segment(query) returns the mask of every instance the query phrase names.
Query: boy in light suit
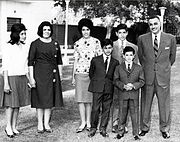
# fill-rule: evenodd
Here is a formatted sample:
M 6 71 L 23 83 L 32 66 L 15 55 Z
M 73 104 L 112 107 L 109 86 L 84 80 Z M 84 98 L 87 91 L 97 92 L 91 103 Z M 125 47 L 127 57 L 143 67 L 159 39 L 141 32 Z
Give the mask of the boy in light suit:
M 92 59 L 91 62 L 89 73 L 90 81 L 89 89 L 88 90 L 93 93 L 93 99 L 91 117 L 91 129 L 88 135 L 88 137 L 93 137 L 95 134 L 97 129 L 101 104 L 102 106 L 102 113 L 101 117 L 100 128 L 99 126 L 100 133 L 103 137 L 107 137 L 108 135 L 106 131 L 106 128 L 108 124 L 110 111 L 111 106 L 113 97 L 113 89 L 114 91 L 113 78 L 114 72 L 116 67 L 119 63 L 116 59 L 112 58 L 111 54 L 113 49 L 113 43 L 110 39 L 106 39 L 101 42 L 101 46 L 103 49 L 103 54 Z
M 126 46 L 130 46 L 135 50 L 135 54 L 134 61 L 136 63 L 138 63 L 138 57 L 137 55 L 138 47 L 134 44 L 130 42 L 126 39 L 128 35 L 128 28 L 126 24 L 120 24 L 116 27 L 115 31 L 116 35 L 118 38 L 118 40 L 114 41 L 113 44 L 113 48 L 112 57 L 118 60 L 120 65 L 123 61 L 123 50 Z M 117 132 L 118 124 L 118 110 L 120 103 L 116 101 L 118 98 L 117 89 L 115 86 L 113 98 L 112 113 L 112 132 Z M 126 129 L 126 134 L 128 131 L 127 129 L 128 119 L 127 122 L 125 129 Z
M 141 66 L 133 62 L 133 61 L 135 54 L 135 50 L 130 46 L 126 46 L 123 51 L 123 56 L 124 60 L 121 64 L 116 67 L 114 75 L 114 83 L 115 85 L 118 89 L 119 100 L 120 104 L 124 104 L 121 106 L 119 106 L 119 116 L 118 129 L 118 133 L 116 137 L 117 139 L 121 139 L 124 135 L 125 131 L 125 127 L 127 119 L 128 112 L 130 109 L 130 114 L 132 122 L 133 131 L 134 139 L 136 140 L 140 140 L 139 135 L 138 137 L 139 131 L 139 92 L 140 88 L 144 85 L 144 74 Z

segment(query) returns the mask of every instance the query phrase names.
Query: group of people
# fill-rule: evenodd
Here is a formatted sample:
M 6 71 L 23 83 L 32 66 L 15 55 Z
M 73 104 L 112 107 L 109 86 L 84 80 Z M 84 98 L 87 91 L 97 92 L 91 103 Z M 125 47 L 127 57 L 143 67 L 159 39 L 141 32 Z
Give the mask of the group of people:
M 85 18 L 80 20 L 78 27 L 82 36 L 79 40 L 75 42 L 74 47 L 75 50 L 74 55 L 75 61 L 73 71 L 73 78 L 72 82 L 75 86 L 75 95 L 79 108 L 81 123 L 75 132 L 79 133 L 85 130 L 89 131 L 88 137 L 93 137 L 96 133 L 99 125 L 99 133 L 104 137 L 109 137 L 106 130 L 110 118 L 112 122 L 112 132 L 117 133 L 116 138 L 121 139 L 128 131 L 127 126 L 129 121 L 128 117 L 131 115 L 133 135 L 135 140 L 140 140 L 140 136 L 144 136 L 150 131 L 151 115 L 151 108 L 154 96 L 156 95 L 158 100 L 159 116 L 160 131 L 164 139 L 170 138 L 170 133 L 169 135 L 171 118 L 170 111 L 170 85 L 171 67 L 175 61 L 176 55 L 176 41 L 175 36 L 165 33 L 161 30 L 161 22 L 158 15 L 154 15 L 149 17 L 148 21 L 150 32 L 139 36 L 137 46 L 127 41 L 128 29 L 126 24 L 120 24 L 115 28 L 115 33 L 118 38 L 114 43 L 111 39 L 107 38 L 100 42 L 98 39 L 92 37 L 91 33 L 93 29 L 91 20 Z M 99 124 L 99 117 L 101 119 Z M 140 108 L 139 105 L 139 99 L 140 101 Z
M 117 133 L 116 138 L 121 139 L 128 131 L 127 127 L 131 115 L 133 135 L 135 140 L 140 140 L 140 136 L 146 135 L 150 131 L 151 109 L 154 95 L 157 95 L 159 112 L 160 130 L 164 139 L 170 138 L 169 129 L 170 131 L 170 79 L 171 67 L 175 61 L 176 55 L 176 40 L 173 35 L 165 33 L 161 30 L 160 18 L 156 15 L 149 17 L 148 21 L 150 32 L 143 35 L 139 36 L 137 45 L 129 42 L 126 38 L 128 34 L 128 27 L 124 24 L 119 24 L 114 31 L 119 40 L 113 42 L 109 37 L 101 41 L 91 36 L 93 29 L 93 24 L 91 20 L 86 18 L 81 19 L 78 24 L 78 29 L 82 36 L 74 44 L 74 61 L 72 79 L 72 84 L 75 85 L 75 99 L 78 104 L 81 122 L 80 126 L 76 130 L 76 134 L 85 130 L 89 131 L 88 137 L 94 137 L 99 126 L 100 134 L 104 137 L 108 137 L 107 128 L 110 118 L 112 122 L 112 132 Z M 17 120 L 20 107 L 31 104 L 31 108 L 36 108 L 38 121 L 37 132 L 42 133 L 46 132 L 51 134 L 52 130 L 49 124 L 52 108 L 63 106 L 63 101 L 61 85 L 62 71 L 62 60 L 60 47 L 58 42 L 52 39 L 53 30 L 52 26 L 49 22 L 45 21 L 39 25 L 37 34 L 39 35 L 39 38 L 32 42 L 29 48 L 25 43 L 26 37 L 26 27 L 22 24 L 14 24 L 11 29 L 10 41 L 7 43 L 7 47 L 4 47 L 3 52 L 2 62 L 4 81 L 4 93 L 0 105 L 6 107 L 6 116 L 7 124 L 5 130 L 8 137 L 12 138 L 16 135 L 20 134 L 16 127 Z M 99 123 L 99 116 L 101 115 L 100 126 Z M 140 111 L 139 108 L 139 99 L 140 101 Z
M 4 92 L 1 97 L 0 107 L 6 107 L 6 120 L 7 122 L 5 130 L 6 135 L 11 138 L 21 133 L 17 130 L 17 120 L 19 112 L 19 108 L 24 106 L 31 105 L 32 108 L 36 108 L 37 114 L 38 123 L 37 130 L 38 133 L 45 133 L 43 132 L 51 133 L 52 130 L 49 124 L 51 113 L 51 109 L 54 107 L 58 107 L 63 106 L 63 101 L 61 85 L 62 68 L 62 64 L 61 51 L 58 42 L 52 39 L 53 29 L 52 25 L 49 21 L 44 21 L 39 25 L 37 33 L 39 38 L 34 41 L 28 46 L 26 43 L 26 28 L 24 24 L 19 23 L 12 25 L 11 29 L 10 40 L 3 49 L 2 63 L 2 67 L 4 80 Z

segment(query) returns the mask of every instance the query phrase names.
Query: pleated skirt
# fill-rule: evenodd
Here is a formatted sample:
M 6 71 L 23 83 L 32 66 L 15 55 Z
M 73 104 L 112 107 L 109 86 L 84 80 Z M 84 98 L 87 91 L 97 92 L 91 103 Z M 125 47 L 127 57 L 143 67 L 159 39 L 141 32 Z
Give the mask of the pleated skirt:
M 75 77 L 75 82 L 76 80 L 75 87 L 75 98 L 76 102 L 81 103 L 92 103 L 92 93 L 88 91 L 89 83 L 90 83 L 90 79 L 88 74 L 76 74 Z
M 28 82 L 28 80 L 26 76 L 24 75 L 20 76 L 10 76 L 8 77 L 9 81 L 10 89 L 13 91 L 10 94 L 4 93 L 3 101 L 1 102 L 3 102 L 2 107 L 13 107 L 11 108 L 21 107 L 25 106 L 30 105 L 30 91 L 27 84 Z

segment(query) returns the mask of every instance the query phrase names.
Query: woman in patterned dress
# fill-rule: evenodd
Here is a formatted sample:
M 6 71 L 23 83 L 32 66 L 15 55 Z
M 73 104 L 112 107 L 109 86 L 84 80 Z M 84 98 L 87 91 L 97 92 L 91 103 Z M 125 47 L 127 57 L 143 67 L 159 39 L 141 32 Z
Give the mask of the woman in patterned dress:
M 81 120 L 81 124 L 77 130 L 76 131 L 77 133 L 81 132 L 86 129 L 90 130 L 91 125 L 90 123 L 91 113 L 92 93 L 88 92 L 88 87 L 90 82 L 89 75 L 90 62 L 93 57 L 102 54 L 102 51 L 99 40 L 91 36 L 90 34 L 93 29 L 93 24 L 91 20 L 86 18 L 84 18 L 79 21 L 78 26 L 79 31 L 82 35 L 82 36 L 79 40 L 75 42 L 74 47 L 75 50 L 74 55 L 75 60 L 74 62 L 73 75 L 72 84 L 75 84 L 75 98 L 78 104 L 79 108 L 80 116 Z
M 62 67 L 62 61 L 60 48 L 58 42 L 52 39 L 51 37 L 53 33 L 53 29 L 51 24 L 49 23 L 51 22 L 44 21 L 39 25 L 38 30 L 38 34 L 40 37 L 31 43 L 28 60 L 28 63 L 30 75 L 30 82 L 32 87 L 31 92 L 31 106 L 32 108 L 36 108 L 37 112 L 38 124 L 37 132 L 39 133 L 48 132 L 52 132 L 52 130 L 50 126 L 49 127 L 49 122 L 51 114 L 51 109 L 54 107 L 58 107 L 63 106 L 63 102 L 61 85 Z

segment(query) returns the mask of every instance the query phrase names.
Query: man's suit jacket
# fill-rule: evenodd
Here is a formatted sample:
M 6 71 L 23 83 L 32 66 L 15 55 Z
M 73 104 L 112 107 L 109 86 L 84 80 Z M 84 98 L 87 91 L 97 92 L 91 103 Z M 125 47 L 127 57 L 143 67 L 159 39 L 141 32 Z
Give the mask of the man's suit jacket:
M 170 81 L 171 67 L 175 61 L 176 55 L 176 40 L 174 36 L 173 35 L 162 32 L 160 37 L 160 41 L 159 46 L 158 53 L 157 57 L 155 57 L 153 45 L 152 40 L 152 34 L 150 31 L 149 33 L 142 35 L 138 38 L 138 54 L 140 63 L 142 66 L 144 70 L 145 76 L 145 80 L 146 84 L 151 85 L 154 81 L 155 76 L 157 79 L 158 84 L 164 87 L 165 87 L 170 84 Z
M 113 48 L 112 57 L 118 60 L 120 64 L 122 63 L 123 59 L 123 50 L 121 46 L 120 46 L 118 41 L 119 40 L 113 42 Z M 134 48 L 135 52 L 135 57 L 134 62 L 137 63 L 138 63 L 138 54 L 137 56 L 138 47 L 134 44 L 130 42 L 127 41 L 126 44 L 126 46 L 132 46 L 130 47 Z
M 144 79 L 144 75 L 142 67 L 140 65 L 133 63 L 132 66 L 131 70 L 129 73 L 124 62 L 122 63 L 116 67 L 114 75 L 114 83 L 115 85 L 118 89 L 118 95 L 120 100 L 134 99 L 138 100 L 139 98 L 139 89 L 143 86 L 145 82 Z M 131 83 L 136 87 L 133 89 L 128 91 L 124 89 L 124 85 L 129 84 L 127 83 Z
M 113 93 L 113 77 L 115 69 L 115 67 L 119 64 L 117 60 L 111 57 L 107 73 L 106 74 L 105 67 L 103 57 L 103 55 L 99 55 L 101 56 L 94 57 L 91 61 L 91 63 L 89 71 L 89 76 L 91 81 L 90 82 L 89 89 L 87 89 L 91 92 L 98 93 Z

